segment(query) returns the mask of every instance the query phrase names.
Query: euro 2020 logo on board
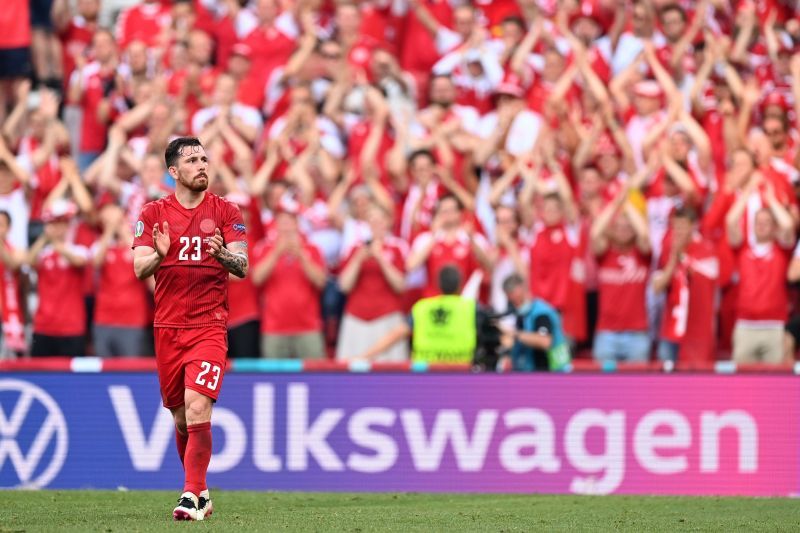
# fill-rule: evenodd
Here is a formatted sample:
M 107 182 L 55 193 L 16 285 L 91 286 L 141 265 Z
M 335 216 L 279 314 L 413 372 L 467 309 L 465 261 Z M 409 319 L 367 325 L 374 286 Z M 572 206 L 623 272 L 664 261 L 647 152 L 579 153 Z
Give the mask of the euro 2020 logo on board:
M 0 488 L 28 488 L 33 489 L 46 487 L 57 476 L 65 461 L 68 449 L 68 429 L 63 413 L 54 399 L 40 387 L 26 381 L 11 379 L 0 379 Z

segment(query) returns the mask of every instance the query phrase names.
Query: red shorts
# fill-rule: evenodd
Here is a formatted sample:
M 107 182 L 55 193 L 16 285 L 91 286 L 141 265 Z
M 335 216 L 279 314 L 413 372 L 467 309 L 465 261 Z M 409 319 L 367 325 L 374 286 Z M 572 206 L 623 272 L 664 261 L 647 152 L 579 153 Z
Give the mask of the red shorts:
M 226 366 L 227 347 L 227 332 L 225 328 L 209 327 L 185 329 L 156 327 L 154 331 L 156 359 L 163 405 L 170 410 L 184 404 L 185 389 L 190 389 L 216 400 L 220 391 Z

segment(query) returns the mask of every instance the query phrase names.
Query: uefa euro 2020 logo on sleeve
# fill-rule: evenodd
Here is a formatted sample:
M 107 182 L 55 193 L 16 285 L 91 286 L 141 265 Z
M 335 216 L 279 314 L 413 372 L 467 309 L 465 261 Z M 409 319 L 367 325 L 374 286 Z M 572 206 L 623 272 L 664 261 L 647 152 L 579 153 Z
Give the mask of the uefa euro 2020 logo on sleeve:
M 65 461 L 68 449 L 68 433 L 66 421 L 61 410 L 55 400 L 41 388 L 27 381 L 12 379 L 0 379 L 0 488 L 44 488 L 57 476 Z

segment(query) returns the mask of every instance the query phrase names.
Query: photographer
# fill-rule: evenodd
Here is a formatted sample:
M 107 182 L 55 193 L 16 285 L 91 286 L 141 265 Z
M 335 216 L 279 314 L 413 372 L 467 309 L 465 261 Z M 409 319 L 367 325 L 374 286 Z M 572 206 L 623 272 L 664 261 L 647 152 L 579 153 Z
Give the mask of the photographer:
M 526 282 L 519 274 L 512 274 L 504 282 L 503 287 L 511 304 L 516 311 L 517 319 L 516 329 L 504 332 L 513 339 L 513 346 L 511 351 L 512 367 L 514 371 L 560 371 L 569 369 L 571 357 L 558 312 L 543 300 L 530 298 Z

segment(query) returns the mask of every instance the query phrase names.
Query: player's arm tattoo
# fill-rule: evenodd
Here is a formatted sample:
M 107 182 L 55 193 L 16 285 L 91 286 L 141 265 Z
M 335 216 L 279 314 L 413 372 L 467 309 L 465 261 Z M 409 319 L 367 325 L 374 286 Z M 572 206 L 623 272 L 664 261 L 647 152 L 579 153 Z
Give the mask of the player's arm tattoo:
M 229 244 L 221 249 L 216 259 L 232 274 L 240 278 L 244 278 L 247 274 L 248 268 L 247 243 L 244 241 L 238 241 Z

